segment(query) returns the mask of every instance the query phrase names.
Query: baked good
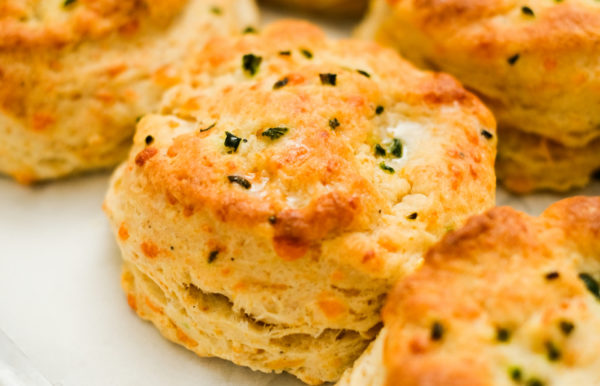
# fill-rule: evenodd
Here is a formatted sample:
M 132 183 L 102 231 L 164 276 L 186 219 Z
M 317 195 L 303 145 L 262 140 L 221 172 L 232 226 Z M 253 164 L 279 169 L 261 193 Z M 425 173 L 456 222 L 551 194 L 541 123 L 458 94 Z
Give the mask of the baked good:
M 487 109 L 450 76 L 419 71 L 390 51 L 370 42 L 328 40 L 319 29 L 305 22 L 281 21 L 260 32 L 235 38 L 215 37 L 190 63 L 187 79 L 167 93 L 159 114 L 146 116 L 139 123 L 128 161 L 116 171 L 104 204 L 125 261 L 123 281 L 130 303 L 140 316 L 153 322 L 165 336 L 203 356 L 218 356 L 260 371 L 287 371 L 312 384 L 336 380 L 373 338 L 380 322 L 379 310 L 392 282 L 419 266 L 424 251 L 448 230 L 458 226 L 471 214 L 490 208 L 494 202 L 495 121 Z
M 330 16 L 338 17 L 357 16 L 363 14 L 367 8 L 367 0 L 261 0 L 266 3 L 289 7 L 294 9 L 315 12 Z
M 10 0 L 0 2 L 0 148 L 0 173 L 7 174 L 24 183 L 55 178 L 79 172 L 113 166 L 124 159 L 130 146 L 136 119 L 157 107 L 162 93 L 177 81 L 180 61 L 189 51 L 201 46 L 208 36 L 240 31 L 255 22 L 253 0 L 97 0 L 34 1 Z
M 591 385 L 600 383 L 600 294 L 600 197 L 577 197 L 558 202 L 550 207 L 539 217 L 531 217 L 507 207 L 500 207 L 470 219 L 465 227 L 446 236 L 426 254 L 424 266 L 417 272 L 398 284 L 391 294 L 383 310 L 384 330 L 371 349 L 357 364 L 354 370 L 345 374 L 340 385 L 407 385 Z
M 499 128 L 498 166 L 500 179 L 510 189 L 520 193 L 541 189 L 564 191 L 585 185 L 593 171 L 600 168 L 600 153 L 596 150 L 600 145 L 600 11 L 599 2 L 584 0 L 562 1 L 533 0 L 528 2 L 480 0 L 476 1 L 454 0 L 374 0 L 370 14 L 357 33 L 395 47 L 406 57 L 420 66 L 448 72 L 454 75 L 468 88 L 475 91 L 495 114 Z M 570 160 L 581 169 L 561 167 Z M 548 148 L 543 155 L 540 151 L 540 146 Z M 525 145 L 519 141 L 521 137 L 527 137 Z

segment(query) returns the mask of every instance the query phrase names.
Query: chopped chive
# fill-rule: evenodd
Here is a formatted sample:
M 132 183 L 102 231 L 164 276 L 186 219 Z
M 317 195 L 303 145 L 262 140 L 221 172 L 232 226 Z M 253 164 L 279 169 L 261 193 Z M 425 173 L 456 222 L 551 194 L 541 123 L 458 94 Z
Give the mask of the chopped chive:
M 308 59 L 312 59 L 314 55 L 313 54 L 312 52 L 307 49 L 300 49 L 301 54 L 307 58 Z
M 381 115 L 384 111 L 384 107 L 380 105 L 378 106 L 377 106 L 375 111 L 377 115 Z
M 563 334 L 566 336 L 570 335 L 573 331 L 575 327 L 575 325 L 571 322 L 567 320 L 561 320 L 559 323 L 559 327 Z
M 216 15 L 221 15 L 222 13 L 222 9 L 220 7 L 214 6 L 212 7 L 211 8 L 211 12 Z
M 150 135 L 148 135 L 145 139 L 146 146 L 147 145 L 151 145 L 154 141 L 154 137 Z
M 493 134 L 485 129 L 481 131 L 481 134 L 484 138 L 488 139 L 488 140 L 493 138 Z
M 214 250 L 212 251 L 211 251 L 208 258 L 208 262 L 209 264 L 214 262 L 216 259 L 219 253 L 219 250 Z
M 243 70 L 249 74 L 250 76 L 254 76 L 258 71 L 259 68 L 262 61 L 262 57 L 261 56 L 257 56 L 253 54 L 247 54 L 243 56 L 242 60 L 242 64 Z
M 337 79 L 337 75 L 336 74 L 328 73 L 323 73 L 319 75 L 322 85 L 327 85 L 336 86 Z
M 278 139 L 284 135 L 289 131 L 289 129 L 285 127 L 273 127 L 275 128 L 270 128 L 266 130 L 261 133 L 262 136 L 268 137 L 272 140 L 274 140 Z
M 507 61 L 510 65 L 514 65 L 519 59 L 520 58 L 520 54 L 515 54 L 507 59 Z
M 392 144 L 390 148 L 390 153 L 394 156 L 398 158 L 402 157 L 403 153 L 403 146 L 401 141 L 395 138 L 394 137 Z
M 416 212 L 412 213 L 406 217 L 406 218 L 410 220 L 414 220 L 417 219 L 418 215 L 418 214 L 419 213 Z
M 273 89 L 276 90 L 281 88 L 287 85 L 289 81 L 290 80 L 286 77 L 282 79 L 277 81 L 273 86 Z
M 431 328 L 430 335 L 431 340 L 436 341 L 438 341 L 442 339 L 444 334 L 444 328 L 442 324 L 436 321 L 437 322 L 434 322 Z
M 534 11 L 528 6 L 523 6 L 521 9 L 521 10 L 524 15 L 531 16 L 535 16 Z
M 333 118 L 329 120 L 329 125 L 332 130 L 336 130 L 340 125 L 340 123 L 337 118 Z
M 545 279 L 550 281 L 553 280 L 558 279 L 560 276 L 559 272 L 553 271 L 551 272 L 550 272 L 545 275 Z
M 276 216 L 274 215 L 273 215 L 268 218 L 268 222 L 272 225 L 276 224 L 277 220 Z
M 591 292 L 599 301 L 600 299 L 600 287 L 597 281 L 590 275 L 586 273 L 581 273 L 580 272 L 579 277 L 584 283 L 589 292 Z
M 554 343 L 550 341 L 546 341 L 545 345 L 547 352 L 547 356 L 550 361 L 556 361 L 560 359 L 561 357 L 561 353 Z
M 387 165 L 383 162 L 381 162 L 380 165 L 379 165 L 382 170 L 391 174 L 395 173 L 395 169 Z
M 496 339 L 500 342 L 506 342 L 510 340 L 510 332 L 508 329 L 504 328 L 498 328 L 496 334 Z
M 376 144 L 375 147 L 375 155 L 378 156 L 386 156 L 386 151 L 380 144 Z
M 291 51 L 287 50 L 283 51 L 279 51 L 278 54 L 282 56 L 291 56 Z
M 63 3 L 63 7 L 68 7 L 68 6 L 73 4 L 77 1 L 75 0 L 65 0 Z
M 135 122 L 137 123 L 141 122 L 140 121 L 143 117 L 143 115 L 139 115 L 141 116 L 136 117 Z
M 229 132 L 225 132 L 226 136 L 224 144 L 225 147 L 233 148 L 233 152 L 236 152 L 242 140 L 242 138 L 238 137 L 233 134 Z
M 200 129 L 199 132 L 205 132 L 210 130 L 216 126 L 216 122 L 203 129 Z
M 228 179 L 230 183 L 235 183 L 241 186 L 246 189 L 250 189 L 251 187 L 251 183 L 246 179 L 240 176 L 232 175 L 233 176 L 228 176 Z
M 544 386 L 544 383 L 540 380 L 536 378 L 531 378 L 526 382 L 526 386 Z
M 243 34 L 253 34 L 257 33 L 257 29 L 252 26 L 248 26 L 243 30 Z
M 371 76 L 369 73 L 363 70 L 357 69 L 356 71 L 360 74 L 368 78 L 372 77 Z
M 522 379 L 522 370 L 518 367 L 512 367 L 510 368 L 509 369 L 509 375 L 512 380 L 516 382 L 520 382 Z

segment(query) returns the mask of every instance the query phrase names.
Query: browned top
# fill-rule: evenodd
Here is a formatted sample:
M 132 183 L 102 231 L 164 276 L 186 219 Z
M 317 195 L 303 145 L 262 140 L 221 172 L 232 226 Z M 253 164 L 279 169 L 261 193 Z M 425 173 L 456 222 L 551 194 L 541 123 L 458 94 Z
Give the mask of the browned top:
M 12 47 L 16 46 L 21 47 L 59 46 L 65 44 L 77 42 L 85 38 L 98 38 L 115 31 L 124 33 L 133 32 L 138 26 L 142 19 L 150 18 L 157 23 L 167 22 L 184 7 L 188 0 L 77 0 L 70 2 L 63 0 L 1 0 L 0 5 L 0 48 Z
M 427 254 L 424 267 L 394 289 L 383 312 L 384 322 L 389 329 L 385 349 L 385 364 L 388 369 L 388 385 L 510 385 L 513 381 L 515 369 L 519 369 L 521 382 L 539 380 L 544 384 L 595 384 L 600 378 L 598 363 L 600 315 L 600 292 L 595 297 L 578 275 L 584 273 L 600 280 L 600 197 L 578 197 L 562 201 L 552 206 L 540 218 L 533 218 L 506 207 L 497 208 L 471 219 L 464 228 L 448 235 Z M 443 331 L 437 340 L 432 336 L 436 322 Z M 498 337 L 505 333 L 505 340 Z
M 388 0 L 389 3 L 404 11 L 410 10 L 415 21 L 428 35 L 437 36 L 442 40 L 452 39 L 454 45 L 472 48 L 473 52 L 479 55 L 495 55 L 513 47 L 528 47 L 534 51 L 559 52 L 576 48 L 597 46 L 600 39 L 600 6 L 597 1 L 589 0 L 556 1 L 534 0 L 525 2 L 513 0 L 494 1 L 490 0 Z M 527 7 L 531 12 L 522 8 Z
M 424 205 L 418 206 L 419 216 L 412 223 L 426 233 L 439 234 L 477 207 L 487 207 L 493 199 L 494 179 L 492 164 L 495 152 L 495 122 L 483 105 L 449 76 L 418 71 L 391 51 L 368 42 L 327 40 L 319 29 L 305 23 L 288 21 L 274 24 L 259 35 L 249 34 L 237 39 L 216 38 L 194 63 L 190 84 L 174 90 L 163 107 L 162 116 L 151 116 L 141 121 L 131 159 L 138 163 L 129 170 L 148 180 L 147 189 L 164 194 L 170 203 L 184 207 L 188 216 L 208 209 L 218 220 L 234 226 L 251 227 L 263 225 L 272 230 L 276 252 L 285 258 L 294 259 L 304 255 L 308 248 L 322 240 L 353 232 L 371 233 L 374 229 L 401 226 L 409 212 L 398 219 L 398 203 L 411 194 Z M 389 154 L 393 134 L 403 143 L 403 153 L 399 158 Z M 372 259 L 357 252 L 359 264 L 373 264 L 381 269 L 380 257 Z M 227 132 L 242 139 L 237 150 L 226 145 Z M 254 54 L 256 74 L 252 75 L 242 63 Z M 374 149 L 378 143 L 388 148 L 386 156 L 375 156 Z M 285 130 L 278 139 L 265 135 L 277 128 Z M 228 177 L 243 177 L 251 186 L 246 187 Z M 148 147 L 143 141 L 150 134 L 156 140 Z M 393 174 L 382 170 L 381 163 L 394 168 Z M 481 134 L 489 129 L 490 139 Z

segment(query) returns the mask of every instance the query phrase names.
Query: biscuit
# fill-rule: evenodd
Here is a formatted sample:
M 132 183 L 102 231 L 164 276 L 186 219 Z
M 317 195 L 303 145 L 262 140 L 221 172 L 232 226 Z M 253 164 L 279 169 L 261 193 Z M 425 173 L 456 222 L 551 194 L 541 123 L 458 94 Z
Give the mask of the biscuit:
M 163 91 L 178 81 L 179 73 L 178 63 L 190 50 L 198 48 L 212 35 L 236 32 L 255 22 L 253 0 L 142 0 L 89 0 L 28 2 L 9 0 L 0 3 L 0 152 L 0 173 L 7 174 L 24 183 L 55 178 L 90 170 L 111 167 L 126 158 L 138 117 L 157 108 Z
M 204 356 L 217 356 L 257 370 L 291 373 L 310 384 L 336 380 L 373 338 L 380 324 L 379 310 L 392 283 L 419 265 L 424 251 L 448 230 L 460 226 L 468 216 L 491 207 L 494 202 L 495 121 L 485 106 L 450 76 L 419 71 L 390 51 L 370 42 L 328 40 L 320 30 L 306 22 L 282 21 L 268 27 L 261 33 L 234 38 L 216 37 L 191 62 L 187 80 L 167 93 L 159 114 L 145 116 L 139 123 L 128 161 L 115 172 L 104 205 L 126 262 L 123 281 L 130 303 L 142 318 L 152 321 L 166 337 Z
M 515 141 L 502 141 L 504 129 L 538 136 L 545 141 L 551 141 L 566 148 L 562 153 L 575 156 L 589 147 L 596 147 L 600 138 L 600 29 L 600 4 L 594 1 L 578 0 L 564 2 L 536 0 L 525 3 L 516 1 L 414 0 L 374 0 L 370 14 L 357 33 L 395 47 L 407 58 L 422 67 L 445 71 L 455 76 L 468 88 L 475 91 L 496 115 L 500 135 L 498 154 L 535 153 L 536 147 L 515 146 Z M 544 165 L 538 162 L 531 165 L 519 164 L 530 177 L 528 191 L 545 188 L 563 191 L 586 183 L 590 173 L 583 179 L 580 172 L 573 174 L 566 172 L 557 177 L 561 181 L 549 183 L 544 176 L 556 173 L 552 161 Z M 505 170 L 500 175 L 510 189 L 515 185 L 510 180 L 522 178 L 520 170 L 502 166 L 505 158 L 499 158 L 499 167 Z M 600 153 L 595 151 L 588 163 L 600 168 Z M 523 159 L 534 158 L 532 154 L 518 154 Z
M 366 11 L 367 5 L 367 0 L 262 0 L 266 3 L 275 4 L 281 6 L 285 6 L 300 10 L 310 11 L 333 16 L 357 16 L 362 14 Z
M 507 207 L 500 207 L 470 219 L 465 227 L 448 235 L 428 252 L 421 269 L 398 284 L 390 294 L 383 311 L 384 329 L 371 348 L 357 363 L 353 371 L 346 373 L 339 385 L 516 385 L 591 385 L 600 383 L 600 286 L 600 197 L 577 197 L 558 202 L 547 209 L 540 217 L 534 218 Z

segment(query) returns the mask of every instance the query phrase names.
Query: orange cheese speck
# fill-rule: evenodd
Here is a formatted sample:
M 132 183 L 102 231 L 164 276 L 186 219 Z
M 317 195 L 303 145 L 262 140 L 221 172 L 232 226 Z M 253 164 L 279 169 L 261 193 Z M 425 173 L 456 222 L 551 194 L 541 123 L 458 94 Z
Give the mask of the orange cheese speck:
M 149 258 L 155 258 L 158 254 L 159 250 L 155 243 L 149 242 L 143 242 L 140 247 L 145 256 Z
M 120 228 L 119 226 L 118 234 L 119 238 L 123 241 L 125 241 L 129 238 L 129 234 L 127 228 L 126 228 L 124 223 L 121 223 Z

